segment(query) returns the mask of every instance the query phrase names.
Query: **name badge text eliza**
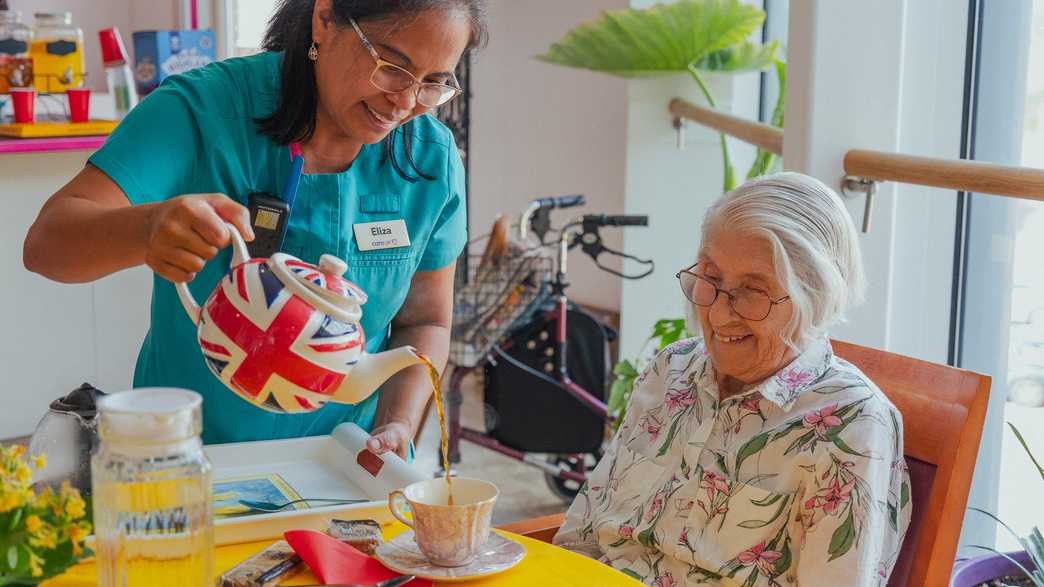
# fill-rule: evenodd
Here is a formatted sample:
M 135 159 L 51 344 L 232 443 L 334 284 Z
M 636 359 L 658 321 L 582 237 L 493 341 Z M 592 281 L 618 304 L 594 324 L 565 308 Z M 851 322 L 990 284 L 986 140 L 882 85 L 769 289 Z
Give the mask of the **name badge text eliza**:
M 401 219 L 396 220 L 353 224 L 356 241 L 360 251 L 367 251 L 397 248 L 410 246 L 410 241 L 405 221 Z

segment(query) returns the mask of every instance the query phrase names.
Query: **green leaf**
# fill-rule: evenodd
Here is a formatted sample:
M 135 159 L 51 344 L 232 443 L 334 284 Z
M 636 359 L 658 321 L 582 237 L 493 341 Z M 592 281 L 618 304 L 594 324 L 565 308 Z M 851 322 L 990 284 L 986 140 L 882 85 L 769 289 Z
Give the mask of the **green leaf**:
M 778 42 L 774 41 L 766 45 L 749 42 L 736 45 L 711 53 L 692 63 L 693 68 L 703 71 L 721 73 L 735 73 L 766 70 L 772 68 L 777 61 Z
M 613 373 L 619 377 L 636 377 L 640 374 L 633 364 L 628 360 L 621 360 L 614 366 Z
M 775 503 L 784 497 L 782 494 L 774 494 L 767 497 L 763 500 L 750 500 L 751 504 L 761 507 L 767 507 Z
M 764 527 L 769 525 L 776 521 L 786 510 L 790 500 L 784 499 L 777 508 L 773 515 L 768 520 L 747 520 L 737 524 L 741 527 L 748 529 L 755 529 Z M 781 495 L 777 495 L 771 499 L 767 499 L 767 503 L 751 500 L 751 503 L 757 505 L 765 507 L 774 503 L 784 497 Z
M 630 569 L 621 569 L 622 573 L 637 580 L 642 581 L 643 577 L 636 572 Z
M 910 489 L 908 484 L 904 481 L 901 486 L 900 509 L 905 508 L 910 500 Z
M 672 423 L 667 436 L 664 442 L 657 453 L 657 456 L 662 456 L 666 454 L 670 447 L 678 431 L 680 422 L 684 419 L 681 417 L 676 417 Z
M 790 543 L 789 539 L 784 542 L 781 558 L 777 562 L 774 568 L 774 575 L 777 576 L 784 574 L 789 568 L 791 564 L 792 556 L 789 544 Z
M 16 529 L 21 521 L 23 514 L 25 508 L 18 508 L 12 512 L 11 523 L 10 521 L 9 530 L 12 531 Z
M 762 433 L 748 440 L 739 450 L 737 454 L 735 470 L 736 474 L 739 472 L 742 464 L 747 458 L 762 450 L 766 445 L 769 439 L 769 433 Z
M 864 457 L 868 456 L 853 449 L 838 435 L 830 435 L 830 439 L 833 443 L 836 446 L 842 451 L 848 454 L 855 456 Z
M 19 560 L 19 551 L 17 545 L 11 545 L 8 550 L 6 558 L 7 558 L 8 567 L 13 570 L 17 568 Z
M 815 434 L 815 430 L 810 430 L 799 437 L 792 442 L 784 452 L 784 454 L 788 454 L 811 441 Z
M 773 126 L 780 128 L 784 126 L 786 75 L 786 63 L 780 60 L 775 63 L 775 67 L 779 88 L 779 92 L 773 110 L 770 121 Z M 754 162 L 747 175 L 748 179 L 774 172 L 780 157 L 774 153 L 759 148 Z
M 1020 432 L 1014 425 L 1009 422 L 1008 424 L 1011 429 L 1022 446 L 1037 469 L 1043 480 L 1044 478 L 1044 470 L 1034 456 Z
M 851 548 L 855 540 L 855 529 L 853 512 L 850 507 L 846 520 L 833 532 L 828 550 L 830 557 L 827 562 L 832 561 L 846 554 Z
M 691 64 L 698 63 L 714 53 L 742 44 L 735 54 L 718 58 L 720 64 L 739 63 L 740 58 L 753 59 L 763 55 L 752 46 L 746 49 L 746 39 L 761 26 L 765 16 L 763 11 L 739 0 L 683 0 L 670 4 L 658 4 L 646 9 L 626 9 L 605 12 L 600 20 L 575 27 L 537 59 L 548 63 L 602 72 L 621 77 L 644 77 L 670 74 L 687 71 Z

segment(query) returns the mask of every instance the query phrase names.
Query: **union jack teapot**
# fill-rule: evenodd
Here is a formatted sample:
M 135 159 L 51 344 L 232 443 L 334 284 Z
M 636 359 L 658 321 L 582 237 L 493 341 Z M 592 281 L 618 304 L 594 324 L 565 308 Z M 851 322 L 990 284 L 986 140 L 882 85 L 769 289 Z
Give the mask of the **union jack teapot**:
M 413 347 L 401 347 L 375 354 L 364 353 L 364 333 L 360 321 L 367 294 L 342 276 L 348 265 L 336 256 L 322 255 L 317 267 L 284 253 L 276 253 L 270 258 L 250 258 L 245 242 L 237 230 L 229 224 L 233 252 L 230 270 L 200 308 L 185 283 L 175 284 L 178 295 L 188 315 L 198 327 L 198 340 L 208 368 L 230 389 L 245 400 L 268 411 L 280 413 L 302 413 L 315 411 L 329 401 L 354 405 L 365 399 L 395 372 L 424 361 Z

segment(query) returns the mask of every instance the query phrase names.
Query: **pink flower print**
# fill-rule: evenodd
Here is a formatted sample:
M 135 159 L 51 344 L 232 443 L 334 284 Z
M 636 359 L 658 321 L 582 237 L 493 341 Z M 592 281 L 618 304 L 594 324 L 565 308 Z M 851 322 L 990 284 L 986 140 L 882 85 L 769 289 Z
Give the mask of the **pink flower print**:
M 654 579 L 653 586 L 656 587 L 674 587 L 676 584 L 672 575 L 668 570 L 662 574 L 658 576 Z
M 692 393 L 691 389 L 683 388 L 669 391 L 666 400 L 666 406 L 669 414 L 689 407 L 695 402 L 695 398 Z
M 737 560 L 744 566 L 756 566 L 764 575 L 771 575 L 772 568 L 775 564 L 782 556 L 782 552 L 771 550 L 766 550 L 766 544 L 763 542 L 740 554 Z
M 652 442 L 656 442 L 662 430 L 662 424 L 657 417 L 647 413 L 640 421 L 639 427 L 649 435 Z
M 633 536 L 634 527 L 629 524 L 621 524 L 618 530 L 618 533 L 621 538 L 631 539 Z
M 684 526 L 679 537 L 678 544 L 682 546 L 688 546 L 688 526 Z
M 649 522 L 654 518 L 663 510 L 666 496 L 666 489 L 662 489 L 657 492 L 649 503 L 649 509 L 646 514 L 646 521 Z
M 709 499 L 713 502 L 719 494 L 726 496 L 730 495 L 730 489 L 726 479 L 721 475 L 712 471 L 705 471 L 701 480 L 700 487 L 706 490 Z
M 814 376 L 812 372 L 795 369 L 782 371 L 778 377 L 778 379 L 789 392 L 793 392 L 805 384 L 813 380 Z
M 758 393 L 754 393 L 743 400 L 740 404 L 741 409 L 748 412 L 756 413 L 760 411 L 760 403 L 762 396 Z
M 805 502 L 805 509 L 812 510 L 818 508 L 828 515 L 835 515 L 846 504 L 851 500 L 851 493 L 855 485 L 855 480 L 854 478 L 842 485 L 840 481 L 839 477 L 835 477 L 829 486 L 822 489 L 814 496 Z
M 814 430 L 816 436 L 822 439 L 826 439 L 826 435 L 829 429 L 839 426 L 843 421 L 833 413 L 837 410 L 837 404 L 825 407 L 823 409 L 806 414 L 803 419 L 803 423 L 806 428 L 810 428 Z
M 823 510 L 828 514 L 833 515 L 843 506 L 850 501 L 855 482 L 854 478 L 843 485 L 842 486 L 836 477 L 823 498 Z
M 877 564 L 877 574 L 880 578 L 884 579 L 888 579 L 888 569 L 887 564 L 884 560 L 880 560 Z

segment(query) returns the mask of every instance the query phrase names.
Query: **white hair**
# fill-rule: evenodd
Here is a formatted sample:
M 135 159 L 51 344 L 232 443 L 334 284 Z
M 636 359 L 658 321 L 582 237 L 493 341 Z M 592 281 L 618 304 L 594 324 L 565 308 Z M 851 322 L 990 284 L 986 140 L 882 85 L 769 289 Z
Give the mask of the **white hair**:
M 713 230 L 737 231 L 763 238 L 772 246 L 775 275 L 790 297 L 793 313 L 781 336 L 790 348 L 802 349 L 812 340 L 826 334 L 828 328 L 842 319 L 846 310 L 862 301 L 864 289 L 864 274 L 856 228 L 843 202 L 835 191 L 816 179 L 799 173 L 786 172 L 752 179 L 718 199 L 707 212 L 702 227 L 702 240 Z

